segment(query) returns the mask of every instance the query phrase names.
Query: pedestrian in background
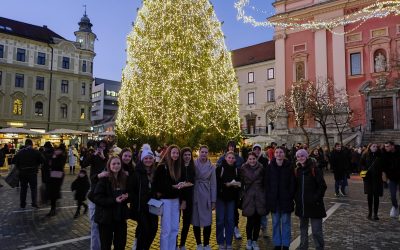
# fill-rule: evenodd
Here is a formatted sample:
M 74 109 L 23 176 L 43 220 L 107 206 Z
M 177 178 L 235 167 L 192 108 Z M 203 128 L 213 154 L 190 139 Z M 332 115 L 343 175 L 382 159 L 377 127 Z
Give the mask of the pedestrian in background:
M 336 197 L 340 197 L 347 196 L 345 189 L 346 188 L 348 171 L 349 173 L 351 166 L 351 161 L 350 156 L 340 143 L 335 143 L 335 147 L 330 156 L 330 162 L 331 170 L 333 170 L 335 181 L 335 195 Z
M 261 216 L 265 216 L 267 214 L 266 203 L 266 194 L 264 178 L 265 178 L 265 169 L 260 162 L 257 161 L 257 156 L 254 152 L 250 152 L 246 163 L 241 167 L 240 171 L 242 190 L 241 189 L 242 205 L 242 215 L 247 217 L 246 231 L 247 241 L 246 250 L 260 250 L 257 241 L 259 236 L 261 224 Z
M 364 193 L 367 194 L 368 206 L 368 219 L 379 220 L 378 214 L 379 204 L 379 197 L 383 195 L 382 167 L 382 161 L 381 154 L 376 143 L 372 143 L 367 147 L 367 151 L 365 151 L 361 157 L 361 170 L 365 170 L 367 171 L 366 175 L 363 179 L 364 185 Z M 372 218 L 372 212 L 373 211 L 374 215 Z
M 399 209 L 397 197 L 397 193 L 400 188 L 400 149 L 395 147 L 394 141 L 387 141 L 384 146 L 385 148 L 383 156 L 383 171 L 385 174 L 386 179 L 388 179 L 389 183 L 389 187 L 392 205 L 390 212 L 390 217 L 394 218 L 398 218 L 399 214 Z
M 293 169 L 291 166 L 289 161 L 285 159 L 285 152 L 282 148 L 277 147 L 274 152 L 274 157 L 267 167 L 265 175 L 265 189 L 269 192 L 266 192 L 266 198 L 267 210 L 272 213 L 272 222 L 273 226 L 272 239 L 276 250 L 288 250 L 291 242 L 291 214 L 294 210 L 294 204 L 295 178 Z
M 77 209 L 74 218 L 78 218 L 80 214 L 80 212 L 82 205 L 84 208 L 84 212 L 82 213 L 86 214 L 88 209 L 88 205 L 84 202 L 86 199 L 87 194 L 90 188 L 90 184 L 89 179 L 87 175 L 87 171 L 85 169 L 81 169 L 76 179 L 72 182 L 71 187 L 71 191 L 75 192 L 74 197 L 77 202 Z
M 71 145 L 69 146 L 68 155 L 68 161 L 70 169 L 70 174 L 74 174 L 75 172 L 75 170 L 76 160 L 78 156 L 76 150 L 73 145 Z
M 321 170 L 316 165 L 315 161 L 309 158 L 308 152 L 304 149 L 299 149 L 296 153 L 297 162 L 295 172 L 296 183 L 295 194 L 295 214 L 299 217 L 300 223 L 300 244 L 299 249 L 302 250 L 308 249 L 308 232 L 309 222 L 311 221 L 312 236 L 314 241 L 314 245 L 317 250 L 324 249 L 324 242 L 322 224 L 322 218 L 327 217 L 323 200 L 327 187 Z
M 181 177 L 180 181 L 186 184 L 184 188 L 181 190 L 180 197 L 182 220 L 182 227 L 181 231 L 180 238 L 179 250 L 186 250 L 185 244 L 191 223 L 192 216 L 193 210 L 193 192 L 194 188 L 193 187 L 195 180 L 195 171 L 194 162 L 193 158 L 192 151 L 189 147 L 181 148 Z
M 216 182 L 215 167 L 213 166 L 208 158 L 208 147 L 204 145 L 199 148 L 199 158 L 195 160 L 195 178 L 193 200 L 193 207 L 192 224 L 197 246 L 196 250 L 211 250 L 209 243 L 211 234 L 212 216 L 212 212 L 215 208 L 216 198 Z M 201 227 L 203 227 L 203 245 L 201 239 Z
M 61 143 L 57 148 L 55 148 L 49 165 L 50 171 L 48 182 L 46 184 L 46 197 L 50 200 L 51 204 L 51 208 L 47 216 L 56 216 L 56 204 L 57 200 L 61 198 L 61 186 L 62 186 L 65 174 L 64 173 L 64 169 L 67 159 L 67 153 L 65 144 Z
M 13 160 L 16 168 L 19 170 L 19 176 L 21 185 L 20 196 L 20 207 L 25 209 L 26 203 L 26 199 L 28 184 L 30 188 L 31 192 L 32 207 L 38 208 L 37 201 L 37 175 L 40 165 L 44 163 L 44 159 L 41 154 L 38 150 L 33 149 L 33 143 L 31 139 L 26 139 L 24 148 L 18 151 Z
M 233 151 L 230 151 L 225 154 L 225 158 L 222 162 L 216 169 L 217 191 L 216 214 L 216 227 L 217 243 L 220 249 L 232 250 L 232 242 L 234 230 L 234 217 L 235 203 L 237 199 L 238 195 L 239 185 L 236 184 L 240 182 L 240 178 L 238 174 L 238 170 L 235 165 L 235 155 Z
M 125 249 L 127 234 L 127 225 L 126 221 L 128 217 L 128 209 L 127 204 L 128 200 L 127 185 L 127 174 L 122 170 L 121 161 L 118 156 L 112 156 L 108 161 L 106 167 L 108 173 L 108 177 L 100 178 L 93 193 L 93 200 L 96 205 L 95 214 L 95 222 L 98 223 L 101 246 L 101 250 L 111 250 L 112 244 L 114 250 L 123 250 Z
M 161 217 L 160 249 L 163 250 L 176 249 L 176 241 L 179 230 L 179 219 L 180 201 L 179 203 L 180 187 L 179 182 L 181 175 L 180 150 L 178 146 L 174 145 L 170 145 L 157 167 L 154 176 L 154 180 L 153 187 L 157 197 L 159 199 L 163 202 L 163 213 Z
M 152 187 L 153 179 L 155 168 L 155 161 L 153 152 L 148 144 L 144 144 L 140 159 L 136 166 L 133 174 L 129 176 L 128 188 L 130 200 L 130 218 L 137 221 L 137 225 L 135 235 L 137 236 L 132 249 L 139 250 L 149 250 L 156 235 L 158 228 L 158 216 L 149 213 L 149 209 L 147 204 L 150 199 L 155 197 Z

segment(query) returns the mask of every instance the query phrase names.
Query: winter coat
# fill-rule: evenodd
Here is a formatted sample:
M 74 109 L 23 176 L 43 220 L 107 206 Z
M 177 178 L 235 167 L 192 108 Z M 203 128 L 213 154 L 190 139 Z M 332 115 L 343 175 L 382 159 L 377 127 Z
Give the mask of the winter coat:
M 77 151 L 75 149 L 69 148 L 68 153 L 68 162 L 70 166 L 75 166 L 76 164 L 77 155 Z
M 238 172 L 239 172 L 235 165 L 230 166 L 226 161 L 227 160 L 223 160 L 221 164 L 221 165 L 216 168 L 217 192 L 217 198 L 224 201 L 236 201 L 240 190 L 238 187 L 232 187 L 234 186 L 229 187 L 224 184 L 233 181 L 231 180 L 240 181 L 240 176 L 239 178 Z
M 387 178 L 392 181 L 399 182 L 400 182 L 400 150 L 396 150 L 395 152 L 385 152 L 383 155 L 383 170 L 386 174 Z
M 90 184 L 89 179 L 87 175 L 86 175 L 82 177 L 79 176 L 72 182 L 71 187 L 71 191 L 75 191 L 74 198 L 74 199 L 78 201 L 82 201 L 86 200 L 86 197 L 88 192 L 90 188 Z
M 369 151 L 363 154 L 361 158 L 360 164 L 361 166 L 361 170 L 366 170 L 368 171 L 366 175 L 363 179 L 364 185 L 364 194 L 373 194 L 381 196 L 383 195 L 383 191 L 382 170 L 382 158 L 380 153 L 373 153 Z
M 99 155 L 95 155 L 95 154 L 89 156 L 84 163 L 83 168 L 85 168 L 90 165 L 90 178 L 91 186 L 90 191 L 88 195 L 88 199 L 92 201 L 93 197 L 93 193 L 96 185 L 99 179 L 97 175 L 106 170 L 106 165 L 108 160 L 108 156 L 106 152 L 104 152 L 105 159 L 102 159 Z
M 31 147 L 26 147 L 18 151 L 18 153 L 14 156 L 13 161 L 15 165 L 20 171 L 20 175 L 28 175 L 35 174 L 38 172 L 39 166 L 40 165 L 44 163 L 44 159 L 42 155 L 39 151 L 34 149 Z
M 195 180 L 195 170 L 194 165 L 192 166 L 182 166 L 181 171 L 181 175 L 180 182 L 189 182 L 193 184 L 194 184 Z M 180 200 L 182 201 L 186 201 L 187 206 L 193 207 L 192 206 L 193 200 L 193 196 L 194 186 L 190 187 L 186 187 L 181 190 L 180 195 Z
M 335 180 L 342 180 L 347 177 L 348 174 L 351 168 L 351 158 L 347 152 L 347 151 L 343 150 L 339 151 L 335 150 L 331 153 L 330 158 L 331 169 L 333 170 Z
M 257 164 L 253 167 L 246 163 L 240 168 L 240 173 L 242 188 L 241 192 L 242 200 L 242 212 L 243 216 L 250 217 L 257 213 L 259 215 L 267 215 L 266 202 L 266 192 L 264 184 L 265 168 L 258 161 Z
M 145 168 L 141 162 L 139 162 L 135 169 L 134 173 L 131 175 L 129 175 L 128 182 L 128 189 L 130 204 L 130 208 L 129 215 L 131 219 L 138 220 L 138 218 L 144 214 L 149 213 L 149 209 L 147 204 L 150 199 L 155 197 L 154 193 L 152 190 L 152 184 L 148 177 L 147 172 Z
M 174 188 L 173 185 L 179 184 L 179 180 L 174 180 L 171 176 L 167 165 L 165 164 L 161 164 L 157 166 L 157 167 L 154 174 L 153 184 L 153 188 L 155 193 L 159 193 L 161 194 L 160 199 L 174 199 L 179 198 L 180 193 L 178 189 Z
M 216 179 L 215 168 L 209 160 L 203 164 L 198 158 L 195 162 L 195 177 L 193 199 L 192 225 L 197 226 L 204 227 L 212 225 L 212 203 L 216 203 Z
M 128 213 L 127 200 L 120 203 L 116 202 L 116 197 L 124 193 L 126 193 L 126 189 L 117 190 L 113 190 L 111 183 L 107 177 L 103 178 L 100 178 L 95 188 L 93 195 L 93 201 L 96 205 L 94 219 L 96 223 L 101 224 L 105 224 L 110 225 L 116 222 L 121 222 L 125 221 L 128 217 Z
M 66 162 L 67 158 L 66 153 L 62 153 L 64 154 L 58 155 L 54 158 L 51 158 L 49 173 L 49 178 L 46 184 L 46 198 L 52 200 L 61 198 L 61 188 L 64 178 L 64 169 Z M 50 176 L 51 172 L 52 171 L 59 171 L 63 172 L 63 174 L 61 178 L 57 178 L 53 177 Z
M 294 211 L 294 204 L 295 178 L 294 171 L 290 164 L 289 160 L 284 160 L 282 166 L 278 166 L 274 158 L 267 167 L 265 175 L 265 188 L 268 192 L 266 194 L 266 198 L 267 210 L 274 213 L 277 212 L 290 213 Z
M 49 148 L 44 148 L 44 150 L 42 153 L 44 159 L 44 163 L 42 164 L 41 171 L 42 179 L 42 183 L 46 183 L 49 181 L 50 175 L 50 165 L 54 151 L 54 148 L 52 147 L 47 147 Z
M 296 184 L 295 193 L 295 214 L 300 217 L 313 218 L 321 218 L 326 217 L 326 213 L 323 199 L 327 186 L 324 179 L 322 171 L 316 166 L 315 162 L 311 159 L 307 159 L 305 166 L 301 166 L 298 162 L 295 171 Z

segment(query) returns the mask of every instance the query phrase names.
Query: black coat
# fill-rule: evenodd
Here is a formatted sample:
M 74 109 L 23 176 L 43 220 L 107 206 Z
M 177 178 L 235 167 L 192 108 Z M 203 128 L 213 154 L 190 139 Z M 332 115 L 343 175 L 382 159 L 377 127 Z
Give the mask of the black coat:
M 194 165 L 190 165 L 188 166 L 182 166 L 181 171 L 181 175 L 180 182 L 189 182 L 193 184 L 194 184 L 195 178 L 195 170 Z M 181 190 L 180 196 L 180 200 L 182 201 L 186 201 L 187 206 L 192 204 L 193 200 L 193 196 L 194 186 L 190 187 L 187 187 Z
M 96 185 L 95 189 L 93 193 L 93 201 L 96 205 L 94 219 L 96 223 L 101 224 L 105 224 L 109 225 L 115 222 L 121 222 L 125 221 L 128 217 L 128 213 L 127 200 L 120 203 L 116 203 L 116 197 L 126 192 L 123 190 L 113 190 L 111 183 L 107 177 L 104 178 L 100 178 Z
M 266 198 L 267 210 L 271 212 L 277 212 L 290 213 L 294 211 L 294 203 L 295 179 L 294 170 L 291 166 L 289 161 L 285 160 L 284 161 L 282 166 L 278 166 L 274 158 L 267 167 L 265 177 Z
M 55 178 L 50 176 L 51 171 L 57 171 L 64 172 L 64 168 L 67 160 L 67 156 L 63 153 L 64 154 L 59 155 L 56 157 L 51 159 L 49 166 L 50 167 L 49 172 L 49 177 L 47 182 L 46 183 L 46 198 L 52 200 L 53 200 L 61 198 L 61 187 L 63 183 L 64 177 L 64 173 L 62 177 L 63 178 Z
M 154 176 L 153 184 L 154 192 L 156 193 L 160 193 L 161 195 L 160 199 L 174 199 L 179 198 L 180 194 L 179 190 L 172 186 L 178 184 L 179 180 L 174 180 L 171 176 L 169 172 L 168 167 L 166 164 L 160 163 L 162 164 L 158 165 L 155 171 Z
M 368 153 L 364 153 L 361 157 L 360 166 L 361 164 L 361 170 L 366 170 L 368 171 L 365 178 L 363 178 L 364 186 L 364 194 L 373 194 L 381 196 L 383 195 L 382 166 L 382 158 L 380 153 L 371 153 L 369 150 Z
M 343 150 L 339 151 L 333 150 L 330 156 L 330 160 L 331 168 L 333 171 L 335 180 L 342 180 L 347 177 L 348 174 L 351 168 L 351 155 L 349 155 L 347 151 L 342 149 Z
M 149 209 L 147 204 L 150 199 L 155 197 L 151 187 L 152 184 L 148 177 L 146 170 L 140 161 L 135 169 L 134 173 L 129 176 L 128 186 L 128 190 L 130 203 L 130 209 L 129 214 L 131 219 L 137 220 L 141 215 L 148 213 Z
M 83 201 L 86 200 L 86 196 L 90 188 L 90 184 L 89 179 L 87 175 L 86 175 L 82 177 L 79 176 L 72 182 L 71 187 L 71 191 L 75 191 L 75 195 L 74 196 L 75 200 L 79 201 Z
M 326 217 L 326 213 L 323 199 L 327 186 L 324 179 L 322 171 L 316 167 L 315 163 L 312 159 L 308 159 L 304 167 L 298 166 L 295 170 L 296 185 L 295 194 L 295 214 L 300 217 L 315 218 L 321 218 Z
M 93 193 L 97 183 L 99 179 L 97 175 L 106 170 L 106 165 L 108 160 L 108 156 L 107 153 L 104 153 L 105 158 L 103 159 L 98 155 L 93 154 L 87 157 L 87 158 L 82 167 L 85 168 L 90 165 L 90 178 L 91 186 L 90 191 L 88 195 L 89 200 L 93 201 Z
M 44 159 L 42 155 L 39 151 L 34 149 L 31 147 L 26 147 L 18 151 L 18 153 L 14 156 L 13 161 L 15 165 L 20 171 L 20 175 L 28 175 L 35 174 L 37 173 L 39 169 L 39 165 L 43 164 L 44 163 Z
M 224 184 L 230 182 L 233 180 L 238 181 L 239 183 L 240 179 L 238 172 L 239 172 L 235 165 L 230 166 L 226 161 L 227 160 L 223 160 L 221 164 L 221 165 L 216 168 L 217 192 L 217 198 L 226 201 L 236 201 L 238 198 L 239 193 L 240 189 L 237 187 L 229 187 Z
M 395 149 L 397 150 L 394 152 L 385 152 L 383 155 L 383 170 L 386 174 L 388 179 L 396 182 L 400 181 L 400 150 Z

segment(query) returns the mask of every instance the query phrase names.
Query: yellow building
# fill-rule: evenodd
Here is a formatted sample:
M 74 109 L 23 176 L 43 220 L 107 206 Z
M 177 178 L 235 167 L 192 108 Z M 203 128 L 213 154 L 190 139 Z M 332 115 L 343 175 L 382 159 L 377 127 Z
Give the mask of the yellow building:
M 96 36 L 91 29 L 92 25 L 85 12 L 79 23 L 79 30 L 75 31 L 76 41 L 70 41 L 62 37 L 45 26 L 38 26 L 0 17 L 0 127 L 23 127 L 28 129 L 39 130 L 43 132 L 59 128 L 66 128 L 84 131 L 90 129 L 91 85 L 93 78 L 94 43 Z

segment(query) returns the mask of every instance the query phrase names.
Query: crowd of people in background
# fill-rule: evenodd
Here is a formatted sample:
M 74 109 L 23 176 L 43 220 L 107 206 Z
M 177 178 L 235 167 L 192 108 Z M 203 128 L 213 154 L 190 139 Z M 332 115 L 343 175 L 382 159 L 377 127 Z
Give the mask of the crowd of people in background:
M 150 248 L 154 240 L 160 223 L 160 250 L 184 249 L 191 224 L 198 249 L 210 249 L 210 238 L 212 231 L 212 211 L 215 210 L 216 218 L 215 232 L 219 249 L 232 249 L 233 238 L 242 239 L 239 226 L 240 212 L 246 219 L 246 250 L 259 250 L 258 239 L 260 232 L 266 236 L 269 213 L 272 221 L 272 241 L 276 249 L 289 249 L 292 229 L 291 216 L 293 211 L 300 221 L 300 249 L 308 249 L 308 227 L 311 223 L 312 235 L 316 249 L 324 249 L 324 239 L 321 221 L 326 215 L 323 199 L 327 188 L 323 172 L 332 171 L 335 180 L 334 193 L 337 198 L 349 196 L 349 176 L 363 172 L 364 189 L 368 203 L 367 220 L 378 220 L 379 200 L 386 185 L 389 189 L 392 205 L 389 216 L 398 219 L 399 211 L 397 196 L 400 186 L 400 150 L 391 140 L 381 145 L 372 143 L 364 147 L 346 147 L 337 142 L 331 151 L 321 147 L 310 149 L 307 145 L 299 143 L 290 148 L 284 144 L 279 146 L 275 142 L 264 148 L 259 144 L 253 144 L 251 150 L 240 153 L 235 141 L 229 141 L 225 150 L 214 166 L 210 161 L 208 147 L 204 145 L 199 147 L 197 160 L 194 151 L 187 147 L 180 149 L 177 145 L 159 146 L 154 151 L 145 143 L 139 150 L 136 145 L 129 148 L 120 149 L 116 145 L 111 146 L 105 141 L 100 141 L 88 148 L 72 146 L 66 147 L 63 143 L 55 147 L 48 141 L 38 150 L 34 149 L 31 139 L 26 139 L 25 144 L 15 155 L 12 162 L 19 170 L 20 188 L 20 207 L 25 209 L 28 186 L 31 192 L 31 207 L 38 208 L 38 174 L 40 169 L 41 177 L 40 198 L 50 202 L 50 210 L 47 216 L 55 216 L 57 200 L 61 198 L 61 189 L 65 176 L 64 166 L 69 163 L 69 174 L 74 174 L 77 164 L 81 168 L 71 186 L 78 207 L 73 218 L 79 218 L 83 205 L 85 215 L 89 210 L 91 229 L 91 249 L 125 249 L 127 239 L 127 219 L 135 220 L 137 224 L 133 249 L 141 250 Z M 159 216 L 149 211 L 148 203 L 152 198 L 162 202 L 163 214 Z M 0 149 L 0 163 L 5 160 L 5 155 L 10 152 L 7 145 Z M 177 243 L 180 221 L 182 225 L 179 242 Z M 90 203 L 85 203 L 87 197 Z

